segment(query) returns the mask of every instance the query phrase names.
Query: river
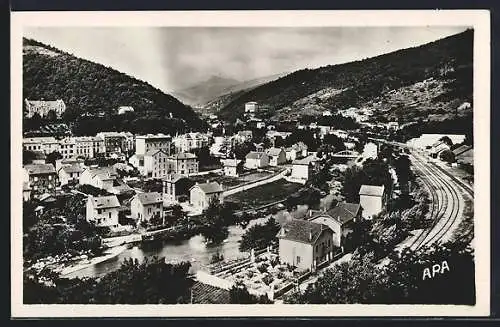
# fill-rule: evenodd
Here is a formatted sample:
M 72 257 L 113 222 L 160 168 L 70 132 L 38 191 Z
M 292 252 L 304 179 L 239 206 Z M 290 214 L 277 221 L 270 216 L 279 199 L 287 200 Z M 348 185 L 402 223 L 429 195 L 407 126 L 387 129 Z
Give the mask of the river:
M 239 226 L 228 226 L 229 236 L 222 244 L 215 246 L 206 246 L 204 242 L 204 237 L 200 235 L 192 237 L 188 240 L 175 243 L 171 242 L 155 243 L 145 243 L 126 250 L 119 255 L 111 259 L 66 275 L 67 278 L 84 277 L 96 277 L 104 275 L 119 268 L 124 259 L 129 258 L 137 259 L 141 263 L 144 258 L 156 256 L 163 257 L 168 261 L 191 261 L 191 272 L 196 272 L 203 265 L 209 264 L 212 256 L 218 252 L 224 256 L 224 259 L 234 259 L 247 255 L 239 251 L 239 242 L 246 230 Z M 265 223 L 267 217 L 263 218 L 252 220 L 246 228 L 258 223 Z

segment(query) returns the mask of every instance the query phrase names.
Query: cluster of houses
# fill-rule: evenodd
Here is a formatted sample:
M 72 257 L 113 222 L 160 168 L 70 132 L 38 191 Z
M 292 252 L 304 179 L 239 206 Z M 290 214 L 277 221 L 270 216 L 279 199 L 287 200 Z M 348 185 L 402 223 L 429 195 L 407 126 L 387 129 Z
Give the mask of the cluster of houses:
M 371 185 L 362 185 L 359 192 L 360 203 L 351 203 L 341 202 L 329 210 L 309 210 L 305 217 L 292 219 L 285 223 L 277 234 L 279 241 L 279 252 L 280 262 L 289 264 L 298 268 L 315 270 L 321 265 L 331 261 L 337 253 L 343 252 L 346 241 L 353 232 L 355 223 L 361 219 L 371 219 L 382 211 L 386 203 L 388 196 L 383 186 Z

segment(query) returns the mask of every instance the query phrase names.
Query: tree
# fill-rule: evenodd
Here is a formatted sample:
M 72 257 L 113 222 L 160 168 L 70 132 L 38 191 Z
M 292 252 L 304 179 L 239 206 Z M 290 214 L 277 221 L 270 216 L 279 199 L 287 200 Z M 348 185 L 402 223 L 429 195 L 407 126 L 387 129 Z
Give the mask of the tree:
M 406 194 L 408 191 L 408 183 L 410 179 L 411 175 L 411 171 L 410 166 L 411 163 L 408 157 L 409 156 L 404 155 L 399 157 L 395 160 L 394 167 L 395 165 L 395 170 L 398 180 L 399 185 L 401 189 L 402 193 Z
M 36 158 L 36 154 L 32 151 L 28 150 L 23 150 L 23 165 L 30 164 L 31 164 L 34 159 Z
M 451 163 L 455 162 L 455 158 L 454 153 L 450 150 L 444 150 L 439 154 L 439 158 L 443 161 L 448 162 L 446 163 Z
M 55 166 L 56 159 L 57 160 L 62 159 L 63 157 L 59 152 L 55 151 L 54 151 L 50 153 L 46 156 L 46 162 L 47 164 L 51 164 Z
M 232 214 L 231 210 L 227 207 L 220 204 L 217 199 L 212 199 L 210 202 L 208 207 L 204 213 L 204 219 L 205 221 L 200 233 L 204 236 L 208 243 L 218 244 L 228 237 L 229 233 L 227 227 L 231 222 L 232 218 Z
M 166 304 L 189 303 L 190 293 L 189 291 L 193 283 L 192 279 L 188 276 L 190 265 L 189 261 L 174 265 L 165 263 L 164 259 L 154 257 L 148 261 L 147 257 L 141 264 L 137 259 L 126 259 L 118 270 L 107 274 L 100 278 L 72 279 L 54 278 L 55 286 L 46 286 L 41 282 L 26 275 L 24 279 L 24 302 L 30 304 L 40 303 L 51 304 Z
M 258 297 L 249 293 L 247 289 L 241 282 L 237 282 L 230 290 L 230 303 L 233 304 L 269 304 L 273 303 L 264 295 Z
M 347 202 L 359 202 L 359 192 L 361 185 L 365 184 L 368 185 L 384 185 L 389 194 L 392 187 L 392 178 L 387 163 L 380 160 L 375 160 L 367 159 L 362 168 L 352 167 L 344 173 L 342 193 L 344 196 Z
M 252 249 L 261 249 L 273 244 L 277 240 L 276 236 L 280 229 L 280 226 L 272 216 L 265 224 L 256 224 L 247 229 L 243 235 L 239 247 L 240 251 L 248 251 Z
M 346 262 L 341 263 L 332 268 L 326 269 L 316 282 L 308 286 L 304 293 L 297 293 L 290 297 L 285 299 L 285 303 L 318 304 L 337 304 L 376 303 L 378 291 L 384 287 L 383 271 L 374 264 L 372 255 L 366 255 L 361 258 L 352 259 Z
M 243 160 L 249 152 L 257 150 L 254 144 L 254 143 L 247 141 L 242 143 L 236 144 L 233 148 L 233 152 L 236 159 Z

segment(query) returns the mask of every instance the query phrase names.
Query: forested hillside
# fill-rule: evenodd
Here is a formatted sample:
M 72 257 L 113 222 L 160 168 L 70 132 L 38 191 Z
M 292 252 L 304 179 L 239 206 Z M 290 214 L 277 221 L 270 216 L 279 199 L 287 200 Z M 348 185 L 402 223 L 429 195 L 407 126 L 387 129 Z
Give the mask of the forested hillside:
M 79 58 L 33 40 L 23 39 L 23 98 L 33 100 L 50 100 L 63 99 L 67 108 L 62 120 L 72 126 L 75 134 L 94 134 L 99 131 L 112 130 L 126 130 L 137 133 L 156 132 L 172 133 L 178 130 L 198 130 L 205 126 L 193 110 L 176 99 L 147 83 L 105 66 Z M 117 115 L 117 109 L 121 106 L 132 106 L 135 110 L 124 115 Z M 25 126 L 33 126 L 32 122 L 25 122 Z
M 351 107 L 375 109 L 375 114 L 387 118 L 403 118 L 408 115 L 413 119 L 434 114 L 445 115 L 455 111 L 458 106 L 464 102 L 472 103 L 472 80 L 473 30 L 466 31 L 419 47 L 406 49 L 359 61 L 343 64 L 326 66 L 316 69 L 306 69 L 297 71 L 279 79 L 260 86 L 236 97 L 222 107 L 219 114 L 226 120 L 233 121 L 244 111 L 244 103 L 248 101 L 256 101 L 272 108 L 276 117 L 287 117 L 304 114 L 316 114 L 324 110 L 329 110 L 333 112 Z

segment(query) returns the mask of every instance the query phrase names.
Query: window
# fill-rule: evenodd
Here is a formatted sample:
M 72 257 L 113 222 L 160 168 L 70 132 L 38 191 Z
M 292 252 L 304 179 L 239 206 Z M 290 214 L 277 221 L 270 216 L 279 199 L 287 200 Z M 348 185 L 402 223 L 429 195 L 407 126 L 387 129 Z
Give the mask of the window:
M 300 256 L 297 256 L 296 260 L 297 259 L 296 261 L 298 265 L 299 263 L 300 265 L 300 258 L 301 260 Z
M 102 209 L 97 209 L 97 213 L 100 214 L 102 213 Z
M 37 180 L 38 182 L 38 177 L 36 175 L 34 178 L 35 183 Z
M 319 245 L 316 245 L 315 249 L 316 247 L 316 253 L 319 249 Z
M 111 219 L 111 215 L 112 215 L 110 211 L 108 214 L 108 218 Z

